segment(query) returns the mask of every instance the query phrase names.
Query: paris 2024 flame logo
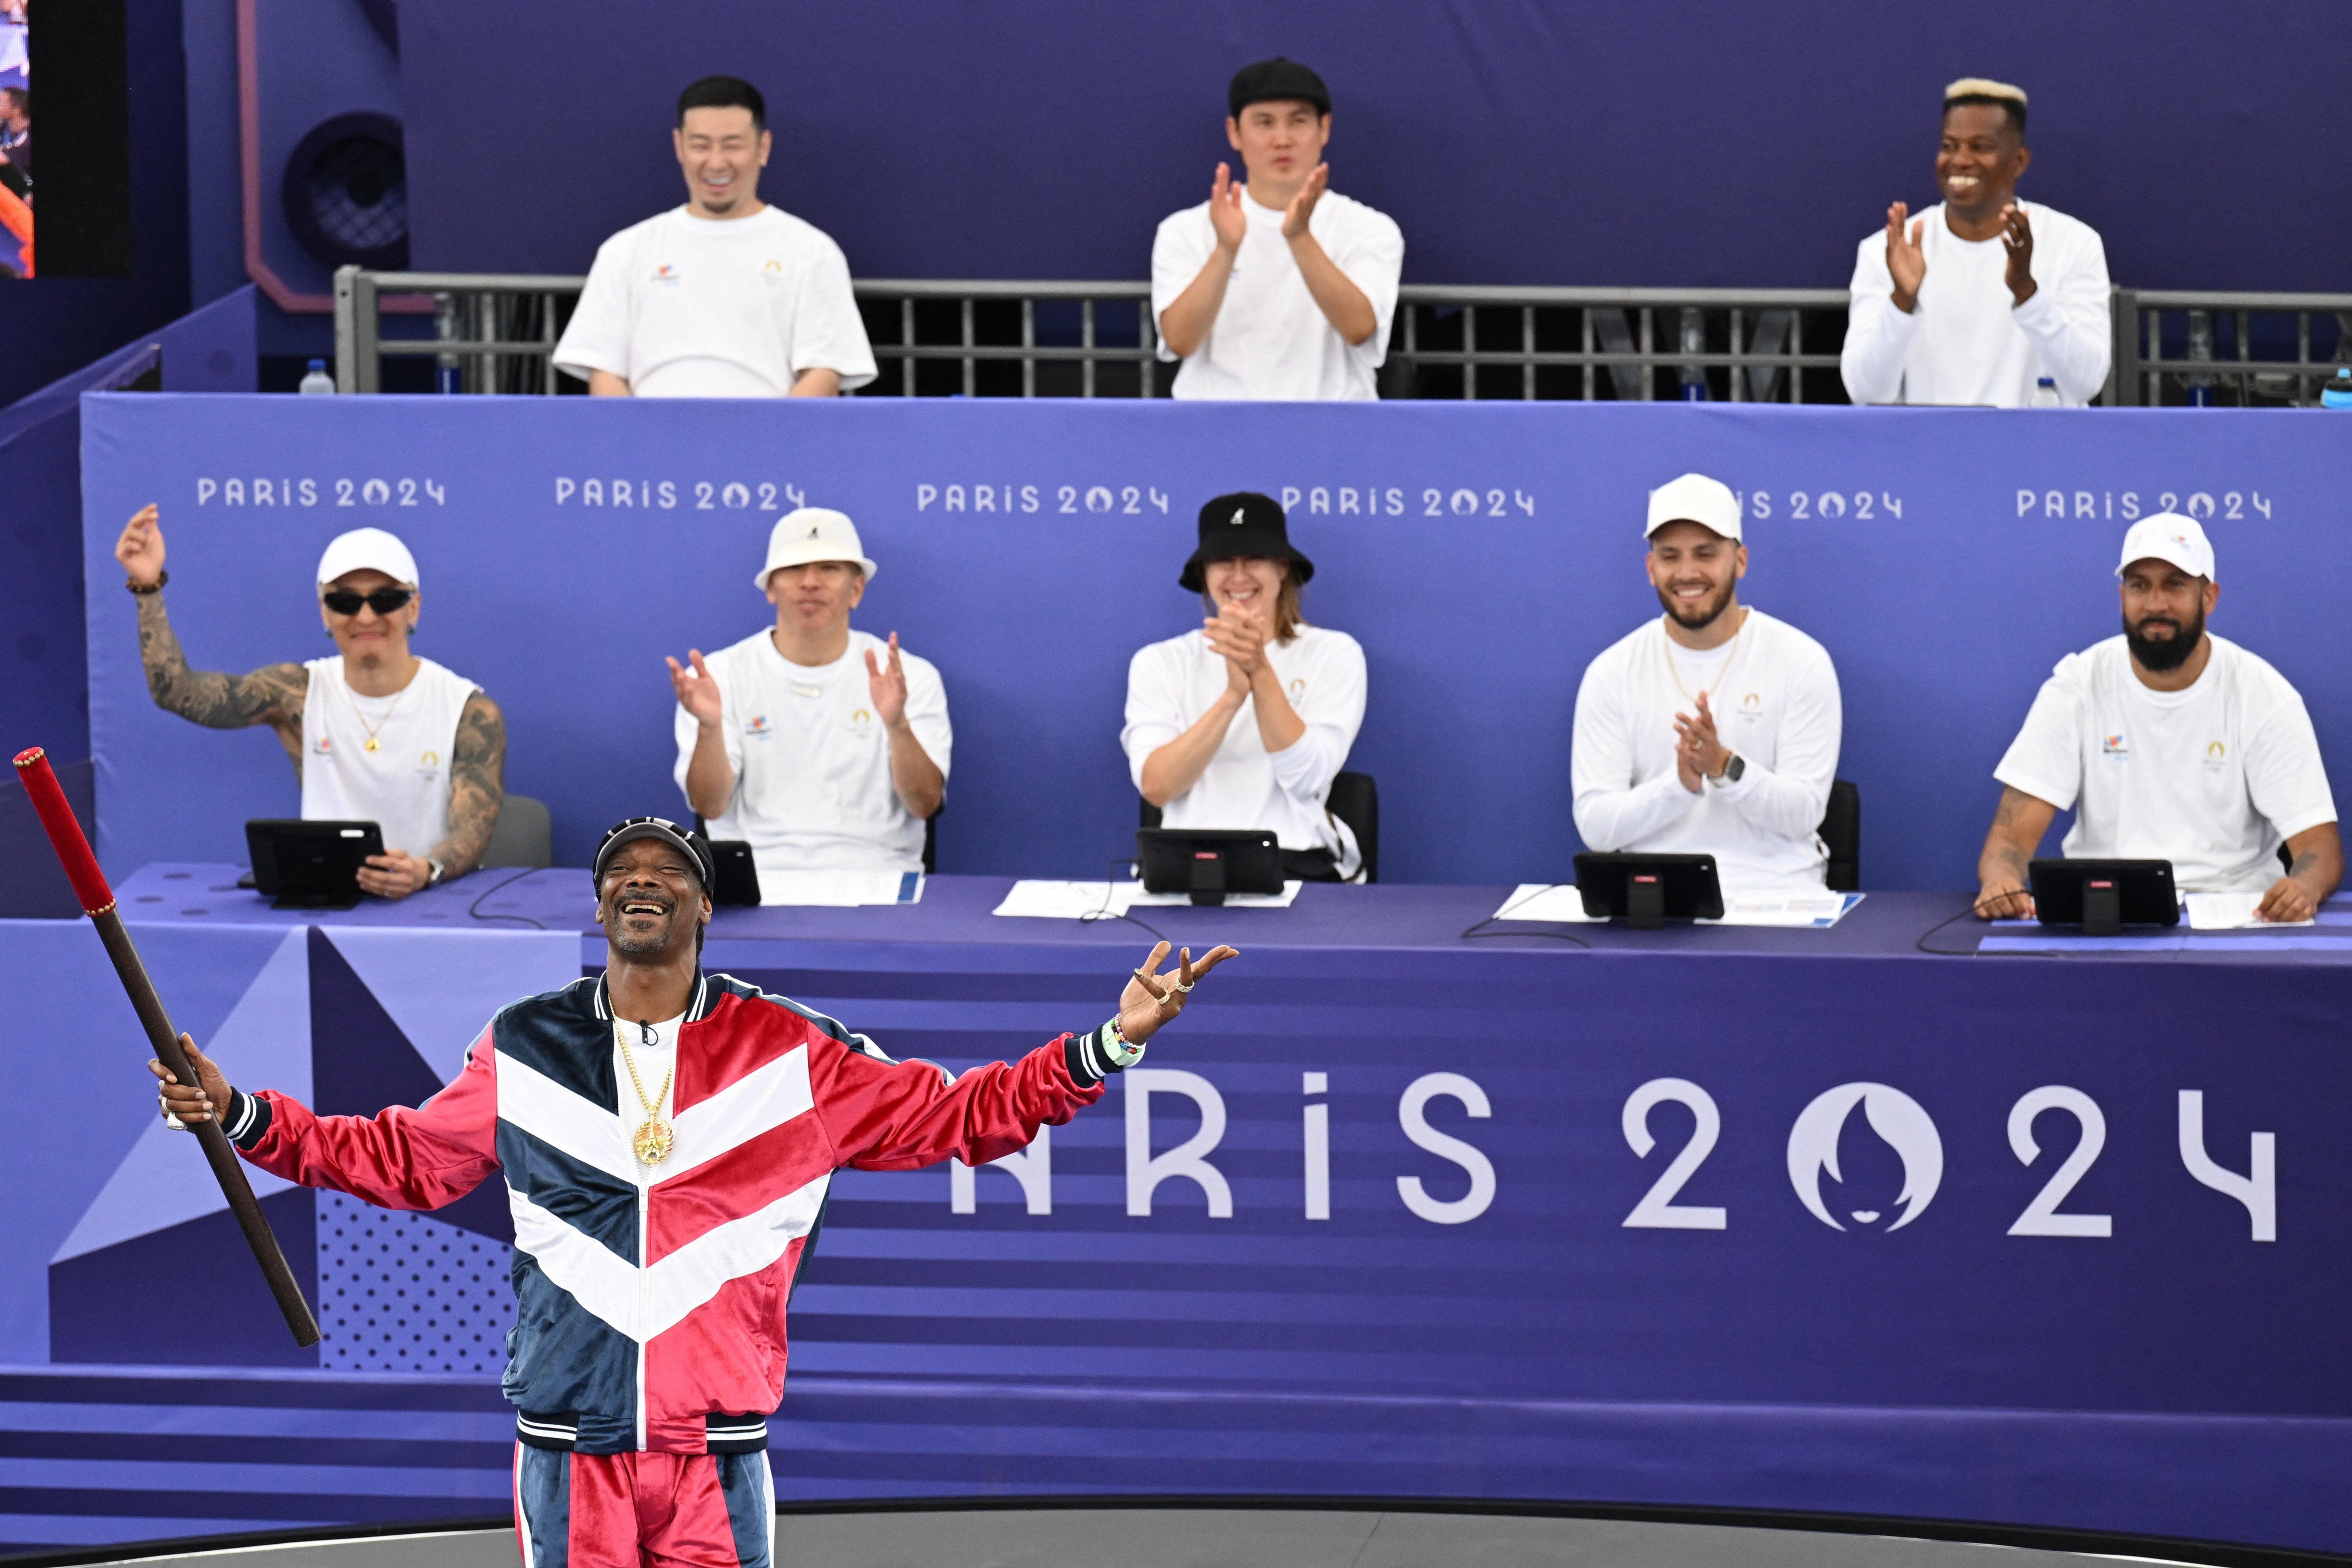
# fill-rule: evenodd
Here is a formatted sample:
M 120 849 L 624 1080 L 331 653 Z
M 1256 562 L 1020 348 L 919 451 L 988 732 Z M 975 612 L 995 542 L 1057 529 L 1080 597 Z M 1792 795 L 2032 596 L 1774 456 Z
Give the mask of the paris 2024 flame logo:
M 1840 1137 L 1856 1103 L 1862 1105 L 1869 1127 L 1900 1156 L 1905 1182 L 1895 1201 L 1901 1212 L 1890 1224 L 1879 1228 L 1880 1210 L 1853 1210 L 1847 1216 L 1862 1226 L 1895 1231 L 1913 1222 L 1931 1202 L 1940 1184 L 1944 1162 L 1940 1138 L 1931 1119 L 1917 1102 L 1901 1091 L 1881 1083 L 1857 1082 L 1838 1086 L 1815 1098 L 1795 1120 L 1787 1148 L 1788 1173 L 1798 1196 L 1813 1216 L 1841 1232 L 1850 1228 L 1831 1212 L 1822 1192 L 1822 1174 L 1843 1183 L 1837 1156 Z

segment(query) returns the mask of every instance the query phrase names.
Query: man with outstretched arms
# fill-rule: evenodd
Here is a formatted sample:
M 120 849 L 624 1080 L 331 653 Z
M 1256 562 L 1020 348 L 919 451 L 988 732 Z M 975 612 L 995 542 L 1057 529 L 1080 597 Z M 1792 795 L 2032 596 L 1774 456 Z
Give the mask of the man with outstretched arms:
M 637 817 L 608 830 L 593 860 L 596 913 L 609 947 L 604 973 L 504 1007 L 473 1044 L 458 1078 L 419 1108 L 393 1107 L 373 1117 L 320 1117 L 283 1094 L 237 1089 L 183 1036 L 199 1083 L 181 1086 L 157 1063 L 164 1114 L 184 1124 L 215 1115 L 248 1161 L 284 1178 L 404 1210 L 440 1207 L 502 1173 L 513 1216 L 516 1321 L 503 1389 L 519 1411 L 514 1495 L 524 1563 L 615 1568 L 666 1562 L 711 1568 L 768 1568 L 773 1513 L 766 1421 L 782 1398 L 791 1288 L 835 1169 L 907 1170 L 955 1157 L 973 1167 L 1013 1152 L 1102 1096 L 1105 1079 L 1139 1060 L 1151 1034 L 1181 1010 L 1197 979 L 1236 953 L 1225 946 L 1159 974 L 1164 942 L 1129 980 L 1109 1021 L 955 1078 L 927 1061 L 895 1062 L 862 1034 L 698 963 L 713 865 L 701 837 L 661 818 Z
M 2058 404 L 2085 405 L 2104 387 L 2112 354 L 2108 275 L 2101 237 L 2086 224 L 2046 206 L 2016 199 L 2015 187 L 2032 160 L 2025 142 L 2026 95 L 2017 87 L 1971 77 L 1947 87 L 1936 174 L 1945 199 L 1913 219 L 1905 203 L 1890 205 L 1884 230 L 1862 240 L 1851 285 L 1850 321 L 1842 353 L 1842 377 L 1853 403 L 2027 406 L 2046 377 Z
M 2059 661 L 1995 773 L 2003 788 L 1980 858 L 1977 914 L 1983 919 L 2032 917 L 2029 864 L 2057 812 L 2075 806 L 2077 816 L 2062 847 L 2066 858 L 2169 859 L 2179 891 L 2262 894 L 2255 913 L 2265 921 L 2305 921 L 2343 879 L 2344 848 L 2315 730 L 2300 694 L 2264 659 L 2205 628 L 2220 593 L 2211 542 L 2193 518 L 2160 512 L 2131 525 L 2117 568 L 2123 633 Z
M 1400 282 L 1403 240 L 1392 218 L 1328 189 L 1330 172 L 1322 158 L 1330 135 L 1331 103 L 1322 79 L 1305 67 L 1278 57 L 1244 68 L 1230 83 L 1226 136 L 1244 164 L 1246 182 L 1234 182 L 1225 163 L 1217 165 L 1209 200 L 1162 220 L 1152 251 L 1152 307 L 1160 332 L 1159 359 L 1182 362 L 1171 390 L 1174 397 L 1278 400 L 1369 400 L 1376 398 L 1375 374 L 1383 361 Z
M 1574 713 L 1571 765 L 1574 821 L 1584 844 L 1595 851 L 1711 854 L 1726 893 L 1762 896 L 1822 890 L 1828 854 L 1818 835 L 1836 771 L 1842 735 L 1842 697 L 1832 663 L 1822 645 L 1795 627 L 1739 603 L 1737 584 L 1748 567 L 1739 500 L 1718 480 L 1689 473 L 1650 493 L 1647 573 L 1665 612 L 1598 655 L 1582 677 Z
M 935 666 L 900 649 L 895 631 L 885 640 L 850 627 L 850 616 L 879 567 L 866 555 L 853 520 L 835 510 L 803 507 L 777 521 L 756 583 L 774 607 L 774 625 L 708 657 L 690 648 L 687 664 L 667 660 L 677 700 L 675 778 L 712 837 L 747 840 L 762 872 L 842 868 L 920 870 L 927 819 L 942 806 L 953 741 L 943 685 Z
M 503 802 L 502 772 L 506 738 L 500 709 L 474 682 L 409 649 L 422 611 L 416 563 L 404 542 L 386 531 L 368 526 L 339 535 L 327 547 L 316 572 L 321 619 L 339 652 L 331 658 L 264 666 L 243 676 L 190 669 L 164 608 L 165 550 L 158 507 L 151 504 L 131 518 L 115 549 L 137 605 L 142 658 L 155 704 L 211 729 L 270 726 L 293 761 L 300 784 L 304 819 L 374 821 L 381 828 L 385 853 L 369 858 L 356 876 L 364 892 L 393 900 L 475 868 L 488 843 Z
M 687 397 L 829 396 L 872 382 L 877 371 L 843 253 L 832 238 L 803 220 L 761 202 L 757 184 L 773 147 L 761 94 L 747 81 L 719 75 L 697 81 L 681 92 L 672 140 L 689 195 L 686 204 L 620 231 L 600 247 L 576 309 L 553 355 L 556 367 L 587 382 L 591 395 Z

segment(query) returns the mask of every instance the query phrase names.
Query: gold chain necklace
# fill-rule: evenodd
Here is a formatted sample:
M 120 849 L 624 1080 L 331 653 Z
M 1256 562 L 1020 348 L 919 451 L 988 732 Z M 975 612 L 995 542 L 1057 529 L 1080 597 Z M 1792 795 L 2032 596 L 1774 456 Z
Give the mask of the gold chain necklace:
M 346 678 L 344 684 L 346 698 L 357 720 L 366 732 L 363 750 L 372 753 L 378 752 L 380 748 L 377 732 L 390 718 L 406 691 L 415 682 L 413 675 L 410 682 L 396 692 L 382 716 L 371 727 Z
M 615 1019 L 614 1035 L 634 1089 L 646 1118 L 635 1130 L 631 1142 L 637 1160 L 647 1165 L 657 1165 L 665 1160 L 675 1145 L 672 1125 L 660 1115 L 660 1107 L 666 1102 L 675 1073 L 676 1061 L 674 1057 L 658 1092 L 649 1100 L 646 1094 L 628 1043 L 626 1024 Z M 657 1038 L 650 1026 L 641 1022 L 637 1026 L 645 1034 L 644 1045 L 652 1046 Z
M 1746 626 L 1748 612 L 1743 605 L 1739 626 L 1731 640 L 1723 666 L 1711 684 L 1702 689 L 1700 695 L 1710 696 L 1722 685 L 1735 661 Z M 1674 652 L 1675 644 L 1670 635 L 1665 633 L 1662 622 L 1662 636 L 1665 636 L 1667 655 L 1670 674 L 1685 700 L 1696 703 L 1696 700 L 1682 682 Z

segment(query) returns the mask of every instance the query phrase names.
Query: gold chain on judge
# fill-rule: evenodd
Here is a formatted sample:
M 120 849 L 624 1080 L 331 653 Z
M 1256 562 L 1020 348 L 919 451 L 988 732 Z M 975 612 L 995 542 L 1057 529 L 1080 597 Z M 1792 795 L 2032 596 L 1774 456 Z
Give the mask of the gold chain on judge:
M 347 701 L 366 733 L 363 748 L 368 752 L 375 752 L 380 749 L 377 732 L 389 719 L 408 688 L 404 686 L 394 697 L 391 702 L 373 726 L 369 725 L 365 714 L 357 702 L 356 698 L 346 680 L 344 684 Z
M 657 1165 L 665 1160 L 674 1146 L 674 1135 L 671 1124 L 659 1114 L 661 1105 L 665 1103 L 675 1074 L 675 1058 L 671 1062 L 657 1094 L 649 1100 L 644 1089 L 627 1039 L 627 1026 L 617 1018 L 614 1023 L 614 1037 L 620 1049 L 635 1091 L 647 1118 L 635 1130 L 631 1142 L 635 1157 L 646 1165 Z
M 1702 695 L 1711 696 L 1723 683 L 1734 663 L 1746 626 L 1747 609 L 1742 605 L 1740 624 L 1732 639 L 1722 668 L 1712 683 L 1702 689 Z M 1664 634 L 1662 624 L 1662 635 L 1666 635 L 1666 650 L 1670 674 L 1685 700 L 1696 702 L 1696 699 L 1682 682 L 1674 652 L 1675 644 L 1670 635 Z

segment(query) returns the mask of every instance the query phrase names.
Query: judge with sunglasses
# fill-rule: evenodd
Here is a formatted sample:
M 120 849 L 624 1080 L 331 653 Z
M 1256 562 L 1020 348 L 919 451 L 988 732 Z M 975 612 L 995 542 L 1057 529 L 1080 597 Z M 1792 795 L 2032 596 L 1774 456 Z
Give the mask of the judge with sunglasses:
M 364 891 L 393 900 L 474 868 L 487 847 L 502 804 L 505 733 L 499 709 L 476 684 L 409 649 L 419 615 L 418 573 L 412 553 L 395 535 L 372 526 L 345 532 L 330 542 L 317 568 L 321 619 L 338 651 L 331 658 L 267 665 L 242 676 L 191 669 L 170 623 L 161 592 L 168 578 L 158 508 L 152 503 L 131 519 L 115 549 L 138 607 L 142 658 L 156 705 L 209 728 L 232 729 L 268 724 L 278 736 L 300 777 L 304 819 L 375 821 L 386 847 L 357 873 Z

